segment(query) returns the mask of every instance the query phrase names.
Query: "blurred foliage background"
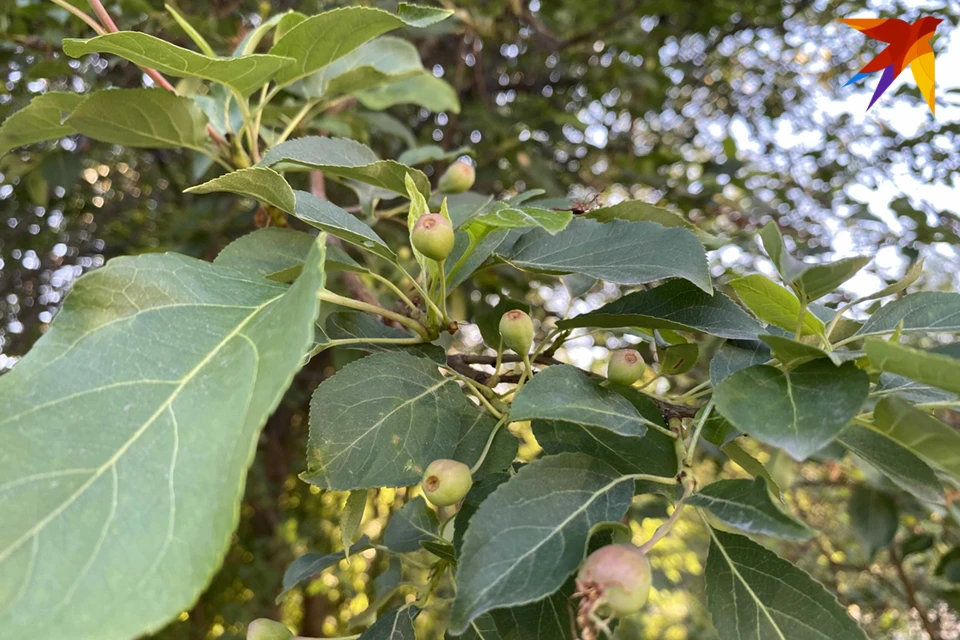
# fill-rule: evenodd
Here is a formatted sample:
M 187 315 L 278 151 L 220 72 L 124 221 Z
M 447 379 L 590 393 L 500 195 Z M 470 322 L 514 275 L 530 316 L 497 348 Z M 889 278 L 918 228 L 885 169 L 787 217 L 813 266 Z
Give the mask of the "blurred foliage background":
M 392 107 L 387 116 L 352 107 L 321 117 L 323 130 L 363 140 L 389 159 L 415 143 L 473 155 L 479 172 L 475 191 L 503 196 L 539 187 L 552 196 L 609 203 L 630 197 L 673 208 L 730 244 L 710 253 L 715 277 L 752 268 L 772 273 L 752 234 L 768 220 L 777 219 L 798 254 L 810 258 L 870 254 L 877 260 L 835 300 L 880 288 L 922 257 L 927 264 L 923 289 L 956 288 L 960 223 L 956 184 L 960 127 L 955 95 L 941 85 L 938 118 L 931 116 L 910 81 L 865 115 L 868 89 L 839 88 L 877 49 L 835 18 L 860 13 L 915 20 L 926 9 L 945 19 L 934 42 L 942 72 L 960 14 L 960 5 L 918 2 L 630 0 L 442 0 L 456 17 L 430 29 L 399 34 L 416 40 L 425 66 L 457 89 L 461 113 L 435 113 L 415 105 Z M 0 373 L 10 368 L 45 330 L 75 278 L 116 255 L 172 250 L 211 260 L 226 243 L 257 226 L 255 204 L 230 196 L 191 197 L 181 190 L 199 181 L 208 166 L 187 153 L 125 149 L 73 138 L 14 152 L 0 159 Z M 155 637 L 167 639 L 242 638 L 247 621 L 262 616 L 282 619 L 306 636 L 346 636 L 382 586 L 400 575 L 372 552 L 357 554 L 275 605 L 284 568 L 305 551 L 339 550 L 338 516 L 344 495 L 315 492 L 295 475 L 303 469 L 309 394 L 348 352 L 310 363 L 266 427 L 249 480 L 239 528 L 222 570 L 197 604 Z M 781 484 L 793 484 L 793 506 L 821 535 L 804 546 L 777 548 L 833 589 L 874 638 L 925 638 L 915 607 L 935 612 L 940 638 L 958 638 L 957 591 L 934 573 L 937 557 L 954 542 L 943 538 L 941 523 L 956 507 L 929 516 L 910 504 L 886 504 L 880 514 L 900 520 L 899 542 L 928 534 L 932 544 L 901 559 L 909 546 L 868 554 L 854 534 L 846 503 L 864 480 L 864 470 L 839 457 L 817 466 L 768 459 Z M 59 52 L 62 38 L 92 36 L 81 22 L 46 0 L 0 0 L 0 58 L 5 69 L 0 114 L 4 118 L 42 91 L 141 86 L 149 82 L 135 66 L 110 58 L 68 59 Z M 689 521 L 655 550 L 656 592 L 646 616 L 621 628 L 622 638 L 713 638 L 702 602 L 703 530 Z M 368 4 L 394 10 L 396 2 L 180 0 L 176 6 L 219 51 L 228 52 L 265 17 L 289 9 L 312 13 L 348 4 Z M 572 298 L 564 287 L 499 268 L 478 273 L 459 304 L 463 318 L 492 294 L 530 299 L 552 313 L 597 306 L 617 293 L 603 288 Z M 192 45 L 158 0 L 119 0 L 107 4 L 121 28 L 149 32 L 184 46 Z M 409 498 L 401 490 L 370 495 L 364 532 L 376 539 L 391 511 Z M 616 340 L 600 333 L 570 343 L 565 357 L 596 367 Z M 666 503 L 652 496 L 634 506 L 644 540 L 666 516 Z M 706 478 L 727 463 L 718 449 L 704 462 Z M 477 348 L 477 332 L 464 331 L 460 348 Z M 423 168 L 434 176 L 446 166 L 442 160 Z M 521 454 L 535 456 L 536 443 L 529 439 Z M 408 566 L 402 579 L 415 579 L 418 568 Z M 421 616 L 428 638 L 429 616 Z

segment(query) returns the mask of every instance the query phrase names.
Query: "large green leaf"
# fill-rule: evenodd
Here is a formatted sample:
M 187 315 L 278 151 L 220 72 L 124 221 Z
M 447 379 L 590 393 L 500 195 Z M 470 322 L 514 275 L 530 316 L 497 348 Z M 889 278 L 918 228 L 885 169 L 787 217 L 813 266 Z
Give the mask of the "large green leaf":
M 259 229 L 236 240 L 223 249 L 214 260 L 215 264 L 253 273 L 280 282 L 290 282 L 301 272 L 303 263 L 316 241 L 314 237 L 309 234 L 285 228 L 269 227 L 263 229 Z
M 853 361 L 858 360 L 864 356 L 864 352 L 860 351 L 844 350 L 826 351 L 810 344 L 796 341 L 791 338 L 778 335 L 760 335 L 759 339 L 771 348 L 774 357 L 787 367 L 793 367 L 817 359 L 828 359 L 838 366 L 847 361 Z
M 473 467 L 485 450 L 490 436 L 498 420 L 489 414 L 477 410 L 472 418 L 463 421 L 455 453 L 452 458 Z M 517 455 L 519 442 L 504 425 L 499 428 L 479 469 L 473 473 L 475 479 L 488 474 L 502 472 L 512 464 Z
M 366 108 L 377 111 L 382 111 L 397 105 L 408 104 L 415 104 L 437 113 L 446 112 L 459 113 L 461 108 L 456 90 L 444 80 L 426 71 L 407 78 L 380 85 L 374 88 L 358 92 L 355 97 Z
M 406 196 L 405 176 L 409 174 L 424 197 L 430 199 L 430 186 L 428 178 L 421 172 L 392 160 L 379 160 L 371 149 L 360 143 L 349 139 L 318 136 L 308 136 L 284 142 L 270 149 L 259 164 L 266 167 L 279 165 L 280 168 L 299 168 L 323 171 L 327 174 L 352 179 L 402 195 Z
M 191 100 L 162 89 L 125 89 L 121 90 L 106 90 L 96 92 L 76 107 L 65 123 L 77 132 L 100 141 L 132 147 L 163 148 L 189 148 L 202 151 L 208 138 L 205 129 L 206 119 L 198 105 Z
M 719 291 L 709 295 L 687 281 L 678 279 L 670 281 L 653 289 L 631 293 L 594 311 L 558 322 L 558 327 L 565 329 L 580 327 L 602 327 L 606 328 L 635 327 L 659 329 L 694 330 L 731 339 L 754 339 L 763 328 L 730 299 Z
M 580 273 L 618 284 L 641 284 L 674 277 L 680 277 L 688 280 L 707 293 L 713 292 L 703 246 L 693 234 L 684 229 L 663 227 L 654 223 L 617 221 L 602 223 L 578 218 L 574 220 L 560 234 L 552 235 L 543 229 L 536 229 L 523 235 L 502 257 L 519 268 L 555 274 Z
M 907 402 L 897 397 L 885 397 L 875 406 L 873 428 L 914 454 L 930 465 L 950 475 L 956 480 L 960 480 L 960 433 L 957 429 L 914 407 Z
M 716 352 L 710 363 L 710 378 L 713 385 L 717 386 L 723 379 L 739 370 L 758 364 L 764 364 L 772 359 L 772 353 L 766 344 L 758 340 L 727 340 Z
M 741 301 L 763 321 L 791 332 L 796 330 L 801 308 L 800 302 L 793 293 L 760 274 L 752 274 L 730 282 Z M 825 330 L 824 323 L 809 310 L 804 310 L 802 335 L 823 335 Z
M 892 497 L 883 492 L 864 486 L 857 486 L 849 499 L 848 512 L 855 534 L 865 549 L 867 557 L 872 559 L 877 551 L 887 546 L 895 537 L 899 522 L 896 504 Z
M 532 603 L 504 609 L 496 609 L 475 619 L 464 634 L 457 637 L 457 640 L 578 640 L 575 636 L 568 604 L 575 590 L 574 580 L 569 580 L 562 588 L 548 597 Z M 448 640 L 452 640 L 452 636 L 447 635 Z
M 866 399 L 869 389 L 869 377 L 851 362 L 838 367 L 825 360 L 815 360 L 788 371 L 765 365 L 756 365 L 739 371 L 725 378 L 716 389 L 714 396 L 717 408 L 723 416 L 742 432 L 761 441 L 785 449 L 794 459 L 803 460 L 832 441 L 846 424 L 855 416 Z
M 886 305 L 872 315 L 858 332 L 861 336 L 893 331 L 902 322 L 904 331 L 921 331 L 942 332 L 960 331 L 960 294 L 949 292 L 937 292 L 932 291 L 917 293 L 905 296 Z
M 870 464 L 899 486 L 922 500 L 939 503 L 944 502 L 944 491 L 935 474 L 926 463 L 908 449 L 891 438 L 867 427 L 851 424 L 842 431 L 837 439 L 852 452 Z M 952 444 L 956 447 L 960 447 L 960 434 Z M 957 470 L 960 471 L 960 456 L 958 456 Z
M 555 235 L 563 230 L 572 221 L 572 213 L 568 211 L 564 212 L 530 207 L 511 207 L 498 202 L 498 205 L 469 219 L 461 228 L 472 236 L 481 237 L 491 230 L 496 229 L 542 228 L 550 235 Z
M 960 393 L 960 359 L 934 352 L 916 349 L 874 338 L 866 340 L 865 347 L 868 358 L 873 366 L 883 371 L 901 375 L 916 381 L 934 386 L 953 393 Z
M 686 219 L 679 213 L 640 201 L 634 200 L 628 200 L 614 205 L 598 208 L 586 213 L 583 217 L 603 222 L 609 222 L 613 220 L 620 220 L 638 222 L 645 221 L 657 223 L 665 227 L 678 227 L 685 228 L 696 234 L 701 241 L 707 246 L 714 247 L 720 242 L 718 238 L 704 231 Z
M 296 207 L 296 197 L 294 191 L 281 175 L 272 169 L 261 167 L 251 167 L 222 175 L 205 183 L 185 189 L 185 193 L 207 194 L 215 192 L 228 192 L 248 196 L 262 203 L 276 207 L 287 213 L 294 214 Z
M 394 263 L 397 261 L 397 257 L 382 238 L 370 227 L 343 209 L 310 193 L 302 191 L 295 191 L 296 201 L 295 213 L 296 217 L 311 225 Z
M 456 635 L 463 633 L 477 617 L 490 610 L 518 605 L 541 599 L 558 590 L 582 561 L 592 527 L 602 522 L 619 521 L 627 510 L 633 495 L 633 480 L 622 476 L 610 466 L 582 454 L 562 454 L 543 458 L 526 466 L 485 500 L 471 519 L 465 535 L 457 573 L 457 596 L 451 615 L 450 632 Z
M 191 606 L 220 565 L 238 520 L 240 499 L 261 426 L 279 402 L 312 339 L 318 289 L 324 285 L 322 239 L 318 242 L 301 277 L 291 288 L 242 272 L 174 254 L 153 254 L 114 260 L 78 281 L 52 327 L 13 370 L 0 378 L 0 504 L 3 514 L 0 543 L 0 625 L 10 637 L 128 638 L 151 632 Z
M 93 53 L 107 53 L 119 56 L 140 66 L 152 68 L 162 73 L 179 77 L 194 77 L 213 81 L 226 85 L 244 97 L 259 89 L 283 69 L 293 65 L 294 59 L 274 55 L 256 54 L 246 56 L 222 58 L 209 56 L 183 48 L 143 32 L 123 31 L 99 36 L 85 40 L 67 39 L 63 41 L 63 50 L 67 55 L 76 58 Z
M 328 99 L 338 95 L 351 93 L 371 88 L 392 80 L 423 71 L 418 50 L 413 44 L 403 39 L 390 36 L 384 36 L 368 42 L 304 79 L 299 86 L 306 97 L 315 98 L 324 97 Z
M 336 375 L 320 384 L 311 400 L 307 469 L 301 476 L 304 481 L 329 490 L 349 490 L 379 487 L 398 487 L 417 483 L 428 463 L 440 458 L 448 458 L 454 453 L 464 415 L 471 406 L 453 378 L 445 378 L 439 373 L 435 362 L 399 352 L 374 354 L 345 366 Z
M 476 480 L 470 490 L 461 503 L 454 522 L 453 544 L 457 555 L 459 556 L 462 546 L 464 535 L 468 528 L 469 522 L 480 506 L 498 487 L 512 477 L 508 472 L 494 473 L 483 476 Z
M 270 50 L 271 55 L 293 58 L 295 63 L 281 71 L 275 78 L 278 85 L 284 86 L 310 75 L 346 55 L 365 43 L 387 32 L 404 26 L 423 27 L 431 25 L 448 17 L 452 12 L 447 10 L 412 6 L 401 2 L 397 15 L 378 9 L 366 7 L 347 7 L 318 14 L 300 22 L 281 37 Z
M 420 551 L 420 541 L 439 540 L 439 522 L 436 512 L 429 507 L 423 496 L 418 496 L 391 515 L 384 532 L 384 545 L 393 552 L 400 553 Z
M 510 413 L 511 420 L 517 421 L 534 419 L 559 420 L 598 427 L 626 436 L 642 436 L 646 431 L 648 422 L 630 402 L 615 392 L 604 388 L 577 368 L 570 365 L 556 365 L 547 368 L 532 378 L 514 399 Z
M 800 540 L 809 539 L 813 534 L 805 525 L 793 519 L 778 508 L 771 499 L 765 481 L 761 476 L 753 480 L 739 479 L 720 480 L 707 485 L 686 500 L 689 505 L 706 509 L 724 524 L 752 534 L 761 534 Z
M 419 610 L 411 604 L 400 608 L 387 611 L 369 628 L 359 636 L 358 640 L 417 640 L 413 622 L 419 614 Z
M 55 139 L 76 133 L 73 127 L 61 123 L 88 95 L 63 92 L 50 92 L 34 97 L 27 106 L 14 113 L 0 124 L 0 157 L 14 148 L 33 143 Z
M 711 529 L 711 542 L 705 571 L 707 603 L 713 623 L 722 639 L 727 640 L 867 640 L 865 633 L 830 593 L 806 573 L 762 546 L 741 535 L 730 534 Z

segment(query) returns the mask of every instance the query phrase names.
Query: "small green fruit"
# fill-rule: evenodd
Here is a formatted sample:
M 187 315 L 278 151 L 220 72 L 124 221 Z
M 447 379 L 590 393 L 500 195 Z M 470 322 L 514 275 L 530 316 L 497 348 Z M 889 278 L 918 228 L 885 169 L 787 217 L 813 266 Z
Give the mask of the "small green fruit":
M 455 504 L 464 498 L 472 486 L 473 482 L 469 467 L 461 462 L 449 459 L 440 459 L 432 462 L 425 471 L 422 482 L 422 487 L 426 497 L 432 504 L 439 506 L 449 506 Z
M 264 618 L 254 620 L 250 623 L 247 629 L 247 640 L 290 640 L 295 636 L 286 626 L 279 622 Z
M 617 544 L 603 547 L 592 553 L 583 563 L 577 577 L 578 585 L 597 589 L 600 604 L 608 609 L 610 613 L 618 617 L 631 615 L 640 611 L 647 601 L 652 581 L 650 564 L 645 554 L 632 544 Z
M 439 179 L 437 189 L 443 193 L 456 194 L 464 192 L 470 189 L 473 185 L 475 181 L 475 169 L 471 164 L 458 161 L 449 166 Z
M 532 345 L 534 330 L 532 321 L 528 314 L 521 310 L 515 309 L 503 314 L 499 324 L 499 329 L 503 345 L 521 355 L 527 355 Z
M 453 228 L 450 221 L 441 214 L 423 214 L 415 223 L 412 235 L 412 244 L 422 255 L 437 261 L 442 261 L 452 252 L 455 240 Z
M 608 379 L 617 384 L 625 386 L 630 386 L 640 378 L 645 369 L 645 364 L 640 354 L 636 350 L 630 349 L 622 349 L 612 353 L 608 362 L 607 375 Z

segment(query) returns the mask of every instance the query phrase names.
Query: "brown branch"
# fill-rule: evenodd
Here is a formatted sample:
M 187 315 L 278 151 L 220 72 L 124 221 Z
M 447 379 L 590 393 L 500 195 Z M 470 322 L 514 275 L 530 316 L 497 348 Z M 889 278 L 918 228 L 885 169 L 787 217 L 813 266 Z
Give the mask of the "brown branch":
M 895 543 L 891 542 L 888 548 L 889 555 L 904 589 L 907 601 L 911 607 L 915 609 L 920 618 L 922 624 L 931 640 L 941 640 L 940 634 L 928 617 L 927 611 L 918 600 L 915 588 L 904 568 L 902 559 L 899 555 Z

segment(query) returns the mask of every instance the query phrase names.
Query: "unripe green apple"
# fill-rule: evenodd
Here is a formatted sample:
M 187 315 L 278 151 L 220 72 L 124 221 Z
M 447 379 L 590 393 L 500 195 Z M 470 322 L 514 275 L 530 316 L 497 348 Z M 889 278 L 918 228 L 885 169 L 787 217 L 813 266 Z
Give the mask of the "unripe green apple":
M 295 636 L 287 627 L 281 623 L 276 621 L 264 618 L 254 620 L 250 623 L 247 629 L 247 640 L 290 640 Z
M 455 241 L 454 232 L 451 222 L 442 215 L 430 213 L 421 216 L 415 224 L 412 234 L 412 242 L 414 247 L 425 256 L 434 260 L 442 261 L 452 252 Z
M 640 378 L 645 369 L 645 364 L 640 354 L 636 350 L 630 349 L 621 349 L 612 353 L 608 362 L 607 375 L 608 379 L 617 384 L 625 386 L 630 386 Z
M 532 345 L 534 330 L 532 320 L 526 312 L 515 308 L 503 314 L 499 324 L 499 329 L 503 345 L 521 355 L 527 355 Z
M 438 459 L 429 464 L 422 478 L 422 487 L 426 497 L 432 504 L 439 506 L 449 506 L 455 504 L 464 498 L 472 486 L 473 482 L 470 469 L 467 465 L 455 460 L 447 459 Z
M 579 583 L 597 588 L 599 595 L 599 603 L 607 608 L 611 614 L 619 617 L 631 615 L 640 611 L 647 601 L 652 581 L 650 564 L 645 554 L 632 544 L 607 545 L 592 553 L 583 563 L 577 577 Z
M 437 185 L 437 189 L 443 193 L 456 194 L 464 192 L 470 189 L 473 185 L 475 181 L 475 170 L 473 166 L 466 162 L 458 161 L 449 166 L 440 178 Z

